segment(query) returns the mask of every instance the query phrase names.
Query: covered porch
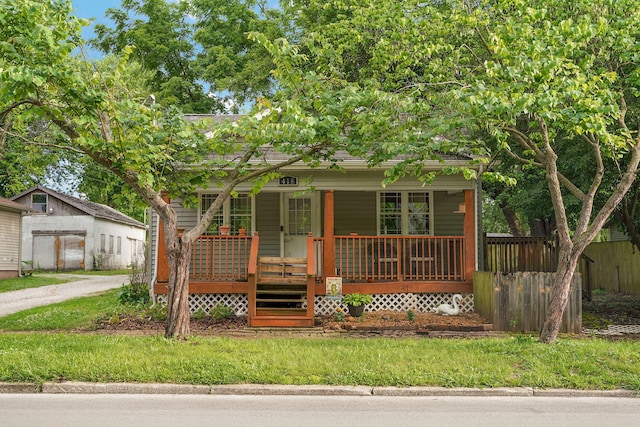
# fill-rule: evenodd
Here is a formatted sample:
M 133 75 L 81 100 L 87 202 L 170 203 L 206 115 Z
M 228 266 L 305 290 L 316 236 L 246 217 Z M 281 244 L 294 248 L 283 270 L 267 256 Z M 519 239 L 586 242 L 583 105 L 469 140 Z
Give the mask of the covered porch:
M 455 293 L 472 293 L 472 277 L 476 264 L 476 241 L 475 190 L 465 190 L 457 212 L 449 215 L 461 215 L 462 233 L 457 235 L 362 235 L 358 233 L 336 234 L 336 219 L 335 191 L 329 190 L 323 192 L 322 235 L 306 234 L 305 255 L 295 258 L 283 256 L 279 264 L 272 254 L 260 249 L 262 234 L 257 231 L 248 236 L 230 235 L 200 236 L 193 251 L 190 268 L 190 294 L 195 295 L 241 295 L 252 326 L 312 326 L 314 313 L 319 311 L 313 306 L 327 294 L 327 278 L 341 277 L 343 294 L 358 292 L 376 295 L 393 294 Z M 305 286 L 293 303 L 286 304 L 295 315 L 282 314 L 288 310 L 262 310 L 263 321 L 260 321 L 260 299 L 258 291 L 266 263 L 261 268 L 261 259 L 268 259 L 272 265 L 270 270 L 281 268 L 280 278 L 284 283 L 294 278 L 298 285 L 303 281 Z M 158 257 L 154 295 L 161 297 L 166 294 L 169 274 L 164 245 L 158 246 Z M 162 226 L 158 230 L 158 241 L 164 241 Z M 292 268 L 303 259 L 304 267 Z M 273 267 L 274 262 L 280 267 Z

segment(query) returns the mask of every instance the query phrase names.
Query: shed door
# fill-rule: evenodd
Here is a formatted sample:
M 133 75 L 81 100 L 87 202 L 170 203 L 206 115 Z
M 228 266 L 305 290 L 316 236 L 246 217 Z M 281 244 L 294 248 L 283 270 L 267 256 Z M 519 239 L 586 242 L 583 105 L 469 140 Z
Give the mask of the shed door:
M 85 268 L 84 256 L 85 252 L 85 240 L 84 236 L 74 235 L 67 235 L 65 236 L 61 236 L 61 247 L 60 256 L 58 264 L 58 270 L 84 270 Z
M 84 270 L 85 266 L 84 253 L 85 255 L 85 236 L 81 235 L 33 235 L 33 267 L 37 269 L 50 270 Z

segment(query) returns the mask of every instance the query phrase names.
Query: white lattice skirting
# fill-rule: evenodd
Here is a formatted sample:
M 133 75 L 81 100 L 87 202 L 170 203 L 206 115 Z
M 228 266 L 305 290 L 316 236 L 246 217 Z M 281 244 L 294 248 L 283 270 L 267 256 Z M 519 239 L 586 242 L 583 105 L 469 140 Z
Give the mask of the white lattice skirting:
M 441 304 L 445 303 L 452 304 L 453 293 L 399 293 L 397 294 L 373 294 L 373 302 L 366 307 L 365 311 L 375 311 L 384 310 L 397 311 L 432 312 Z M 219 305 L 232 308 L 237 315 L 246 315 L 248 311 L 247 294 L 191 294 L 189 300 L 190 309 L 193 314 L 200 309 L 207 313 L 213 308 Z M 338 307 L 347 308 L 340 300 L 329 299 L 325 296 L 315 296 L 315 315 L 329 315 L 335 313 Z M 474 312 L 473 294 L 463 294 L 460 308 L 462 313 Z M 156 303 L 166 304 L 166 295 L 156 295 Z

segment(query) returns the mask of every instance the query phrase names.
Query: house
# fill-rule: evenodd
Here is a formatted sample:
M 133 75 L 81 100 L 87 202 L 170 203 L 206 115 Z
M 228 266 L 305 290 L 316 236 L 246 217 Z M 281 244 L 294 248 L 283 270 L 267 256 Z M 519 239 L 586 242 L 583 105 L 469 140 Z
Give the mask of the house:
M 146 231 L 145 225 L 108 206 L 73 197 L 42 186 L 36 186 L 13 197 L 13 201 L 26 205 L 32 209 L 29 214 L 22 217 L 22 260 L 31 260 L 33 268 L 47 270 L 68 270 L 117 269 L 125 268 L 133 263 L 140 263 L 144 258 Z
M 30 210 L 28 207 L 4 198 L 0 198 L 0 235 L 2 238 L 0 241 L 0 279 L 19 277 L 21 272 L 21 220 L 23 213 Z
M 314 315 L 334 313 L 341 303 L 332 293 L 369 293 L 375 298 L 368 310 L 400 310 L 429 311 L 444 302 L 450 303 L 453 292 L 463 294 L 462 311 L 473 311 L 472 278 L 478 256 L 479 199 L 477 180 L 467 180 L 461 175 L 440 175 L 427 187 L 415 178 L 406 177 L 386 187 L 382 186 L 385 171 L 392 163 L 371 169 L 362 160 L 343 154 L 339 155 L 343 170 L 310 169 L 303 164 L 295 164 L 281 171 L 282 176 L 267 183 L 257 195 L 251 197 L 248 185 L 237 187 L 238 196 L 230 198 L 215 218 L 209 232 L 199 238 L 194 248 L 190 265 L 190 309 L 207 311 L 218 304 L 231 307 L 238 313 L 248 314 L 250 326 L 312 326 Z M 152 212 L 149 232 L 151 279 L 155 301 L 166 301 L 168 273 L 162 225 Z M 170 201 L 179 216 L 178 227 L 190 229 L 215 198 L 217 186 L 199 190 L 199 208 L 184 208 L 180 200 Z M 466 164 L 471 159 L 451 156 L 444 162 L 446 166 Z M 435 161 L 424 163 L 425 170 L 441 170 L 444 164 Z M 218 232 L 223 225 L 231 227 L 229 235 L 222 235 Z M 247 235 L 239 234 L 242 227 L 249 229 Z

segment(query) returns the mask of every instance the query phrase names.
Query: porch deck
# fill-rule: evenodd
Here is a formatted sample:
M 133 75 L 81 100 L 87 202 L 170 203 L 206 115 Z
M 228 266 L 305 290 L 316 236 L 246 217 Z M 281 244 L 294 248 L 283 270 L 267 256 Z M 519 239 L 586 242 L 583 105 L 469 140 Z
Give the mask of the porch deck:
M 456 292 L 465 293 L 472 292 L 472 281 L 466 270 L 466 238 L 461 236 L 334 236 L 335 259 L 326 260 L 327 239 L 309 237 L 308 241 L 310 262 L 313 266 L 314 295 L 326 295 L 325 277 L 343 277 L 343 293 L 359 292 L 376 294 L 395 293 Z M 256 232 L 256 236 L 201 236 L 194 247 L 190 268 L 190 294 L 232 293 L 249 294 L 251 251 L 257 252 L 259 238 Z M 154 293 L 167 294 L 166 280 L 159 270 L 158 279 L 154 286 Z

